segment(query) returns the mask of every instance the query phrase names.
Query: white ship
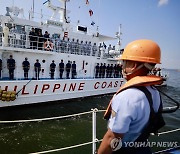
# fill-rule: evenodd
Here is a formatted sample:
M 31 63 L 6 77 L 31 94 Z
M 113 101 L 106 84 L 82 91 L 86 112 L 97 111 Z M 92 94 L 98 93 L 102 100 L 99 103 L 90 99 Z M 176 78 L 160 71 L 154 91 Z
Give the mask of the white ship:
M 43 3 L 54 12 L 51 18 L 45 21 L 41 19 L 39 22 L 35 21 L 33 11 L 29 11 L 29 19 L 25 19 L 23 15 L 23 9 L 14 6 L 12 7 L 6 7 L 6 14 L 0 16 L 0 58 L 2 61 L 2 66 L 0 80 L 0 107 L 14 106 L 19 105 L 38 103 L 77 98 L 112 93 L 117 91 L 124 81 L 121 75 L 120 66 L 120 62 L 117 60 L 120 56 L 122 51 L 120 48 L 120 43 L 121 30 L 117 33 L 115 38 L 103 35 L 98 32 L 98 30 L 92 31 L 87 27 L 78 24 L 74 25 L 67 21 L 67 16 L 69 12 L 66 9 L 66 4 L 70 0 L 59 0 L 61 3 L 61 7 L 57 7 L 52 4 L 50 0 Z M 75 73 L 72 73 L 72 67 L 70 70 L 69 79 L 67 76 L 66 65 L 69 60 L 71 64 L 75 61 L 76 67 Z M 28 77 L 24 78 L 24 72 L 22 64 L 26 57 L 30 64 L 28 72 Z M 12 74 L 10 76 L 10 71 L 7 62 L 11 55 L 15 62 L 15 66 Z M 104 42 L 115 39 L 116 37 L 118 44 L 111 48 L 105 48 Z M 41 65 L 39 76 L 36 74 L 34 65 L 37 59 Z M 59 64 L 62 59 L 64 63 L 64 70 L 61 80 L 60 75 Z M 53 75 L 50 69 L 50 65 L 53 60 L 56 65 Z M 47 31 L 50 35 L 46 39 L 43 35 L 37 36 L 39 31 L 43 34 Z M 96 69 L 97 63 L 100 65 L 107 65 L 102 69 Z M 60 14 L 60 17 L 59 21 L 55 20 L 56 14 Z M 30 35 L 33 27 L 36 35 Z

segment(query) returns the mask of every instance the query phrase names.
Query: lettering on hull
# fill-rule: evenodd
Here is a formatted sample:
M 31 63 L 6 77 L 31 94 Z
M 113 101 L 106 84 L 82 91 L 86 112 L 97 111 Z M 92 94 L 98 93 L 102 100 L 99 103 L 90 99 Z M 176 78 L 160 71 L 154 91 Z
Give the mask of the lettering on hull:
M 66 83 L 58 83 L 52 82 L 54 83 L 50 83 L 36 84 L 34 83 L 26 86 L 24 85 L 20 87 L 20 86 L 14 84 L 13 86 L 11 85 L 5 85 L 0 87 L 1 89 L 6 91 L 13 90 L 17 93 L 20 89 L 19 97 L 21 95 L 33 95 L 31 96 L 38 94 L 56 94 L 74 92 L 86 92 L 94 90 L 103 90 L 105 91 L 111 89 L 116 89 L 118 90 L 122 85 L 124 81 L 122 80 L 116 80 L 114 81 L 98 81 L 90 83 L 86 82 L 82 82 Z

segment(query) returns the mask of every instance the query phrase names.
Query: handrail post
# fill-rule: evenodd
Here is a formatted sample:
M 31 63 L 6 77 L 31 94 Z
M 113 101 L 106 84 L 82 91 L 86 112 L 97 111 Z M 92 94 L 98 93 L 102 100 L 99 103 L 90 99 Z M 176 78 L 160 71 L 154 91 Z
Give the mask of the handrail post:
M 93 141 L 92 146 L 92 154 L 94 154 L 96 150 L 96 139 L 97 141 L 96 134 L 96 112 L 99 110 L 96 108 L 91 110 L 93 111 L 92 114 L 92 143 Z

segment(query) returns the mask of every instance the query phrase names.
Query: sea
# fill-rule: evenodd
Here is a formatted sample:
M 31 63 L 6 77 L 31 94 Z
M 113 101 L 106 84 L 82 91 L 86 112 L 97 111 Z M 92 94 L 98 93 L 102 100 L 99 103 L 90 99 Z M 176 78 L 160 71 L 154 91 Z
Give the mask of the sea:
M 92 113 L 79 116 L 74 116 L 70 118 L 34 122 L 16 123 L 0 124 L 0 154 L 23 154 L 34 153 L 52 150 L 80 144 L 90 142 L 92 141 Z M 15 120 L 36 119 L 44 118 L 57 117 L 66 115 L 70 115 L 78 113 L 86 112 L 96 108 L 100 111 L 105 110 L 113 94 L 107 95 L 62 101 L 56 102 L 52 102 L 35 105 L 30 105 L 6 108 L 0 108 L 0 121 L 11 121 Z M 174 100 L 180 103 L 180 70 L 165 69 L 168 73 L 167 86 L 159 87 L 163 92 Z M 151 147 L 153 152 L 165 149 L 169 149 L 173 145 L 177 146 L 177 144 L 180 145 L 180 131 L 164 134 L 157 136 L 151 136 L 149 140 L 155 144 Z M 180 128 L 180 109 L 175 112 L 163 114 L 166 124 L 159 132 L 163 132 Z M 97 112 L 96 131 L 97 135 L 97 139 L 102 139 L 107 129 L 107 121 L 103 119 L 104 112 Z M 87 145 L 62 151 L 50 152 L 57 154 L 92 154 L 92 144 Z M 174 102 L 167 97 L 162 94 L 163 105 L 164 107 L 175 106 Z M 99 147 L 99 143 L 96 144 L 97 148 Z

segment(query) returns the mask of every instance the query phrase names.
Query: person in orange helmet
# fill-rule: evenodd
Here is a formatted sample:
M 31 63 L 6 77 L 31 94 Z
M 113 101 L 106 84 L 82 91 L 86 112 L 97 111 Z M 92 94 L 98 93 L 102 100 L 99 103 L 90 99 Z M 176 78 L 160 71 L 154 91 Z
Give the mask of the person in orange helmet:
M 148 75 L 149 72 L 154 68 L 156 64 L 160 63 L 161 52 L 158 44 L 151 40 L 137 40 L 128 44 L 125 49 L 120 59 L 123 60 L 123 66 L 122 68 L 124 77 L 127 81 L 117 92 L 113 97 L 110 102 L 108 107 L 105 113 L 104 118 L 109 120 L 108 125 L 108 129 L 104 136 L 99 148 L 97 152 L 99 154 L 144 154 L 152 154 L 151 149 L 145 144 L 151 132 L 154 132 L 165 125 L 164 121 L 160 112 L 162 109 L 162 104 L 159 93 L 155 87 L 152 87 L 157 84 L 162 84 L 163 81 L 162 78 L 154 75 Z M 145 143 L 138 147 L 135 147 L 136 143 Z

